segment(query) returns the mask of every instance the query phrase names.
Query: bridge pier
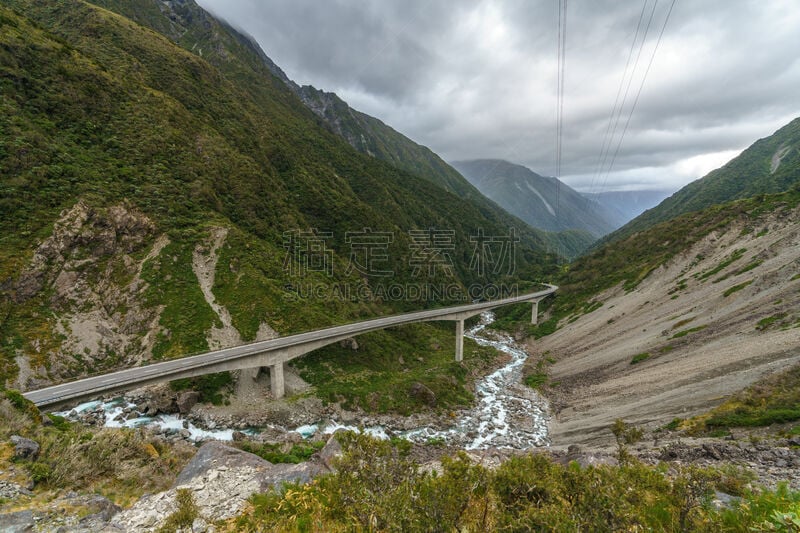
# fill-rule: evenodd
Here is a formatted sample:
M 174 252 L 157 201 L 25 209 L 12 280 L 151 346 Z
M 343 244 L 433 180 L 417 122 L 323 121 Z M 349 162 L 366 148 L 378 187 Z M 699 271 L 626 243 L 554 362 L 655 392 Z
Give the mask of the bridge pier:
M 533 325 L 537 325 L 538 323 L 538 300 L 536 300 L 532 302 L 532 307 L 531 324 Z
M 279 399 L 284 397 L 285 393 L 285 387 L 283 361 L 269 367 L 271 391 L 274 399 Z
M 456 320 L 456 342 L 455 357 L 455 361 L 459 362 L 463 361 L 463 350 L 464 328 L 464 320 Z

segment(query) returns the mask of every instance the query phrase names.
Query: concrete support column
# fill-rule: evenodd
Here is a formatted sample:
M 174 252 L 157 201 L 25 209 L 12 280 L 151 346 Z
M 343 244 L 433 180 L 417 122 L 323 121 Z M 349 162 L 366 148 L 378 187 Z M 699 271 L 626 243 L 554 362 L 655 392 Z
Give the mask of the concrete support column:
M 536 325 L 538 324 L 538 300 L 532 302 L 532 307 L 531 324 Z
M 285 394 L 285 387 L 284 376 L 283 361 L 269 367 L 270 371 L 270 375 L 271 391 L 274 398 L 277 399 L 283 398 Z
M 464 320 L 456 320 L 456 342 L 455 361 L 459 362 L 463 360 L 463 350 L 464 328 Z

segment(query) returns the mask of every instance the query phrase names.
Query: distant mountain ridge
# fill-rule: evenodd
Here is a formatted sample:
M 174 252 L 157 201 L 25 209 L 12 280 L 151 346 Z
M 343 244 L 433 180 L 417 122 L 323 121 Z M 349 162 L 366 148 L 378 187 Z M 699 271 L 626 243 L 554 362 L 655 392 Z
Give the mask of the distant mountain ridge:
M 800 118 L 796 118 L 773 134 L 756 142 L 726 164 L 684 187 L 652 209 L 647 211 L 623 227 L 605 238 L 610 241 L 624 238 L 636 232 L 641 231 L 685 213 L 700 211 L 711 206 L 739 199 L 743 199 L 762 194 L 780 193 L 800 184 Z
M 590 199 L 597 202 L 613 213 L 617 218 L 621 225 L 626 223 L 640 215 L 645 211 L 656 206 L 670 195 L 673 191 L 663 190 L 633 190 L 631 191 L 610 191 L 590 193 L 584 192 L 580 193 Z
M 554 177 L 544 177 L 523 166 L 498 159 L 479 159 L 475 160 L 451 162 L 453 166 L 484 194 L 512 213 L 536 228 L 548 231 L 580 230 L 591 234 L 594 238 L 598 238 L 612 231 L 624 223 L 621 215 L 613 212 L 594 200 L 586 197 Z

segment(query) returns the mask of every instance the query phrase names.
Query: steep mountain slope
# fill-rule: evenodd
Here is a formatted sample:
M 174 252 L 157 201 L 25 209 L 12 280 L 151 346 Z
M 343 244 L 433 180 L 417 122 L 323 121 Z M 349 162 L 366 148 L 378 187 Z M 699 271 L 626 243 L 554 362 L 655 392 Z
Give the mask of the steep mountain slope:
M 200 55 L 222 70 L 237 68 L 242 71 L 267 69 L 297 95 L 304 104 L 319 117 L 330 130 L 343 138 L 358 151 L 388 162 L 394 166 L 428 180 L 463 198 L 472 199 L 484 209 L 496 209 L 469 182 L 431 150 L 416 143 L 377 119 L 352 108 L 334 93 L 322 91 L 309 85 L 301 86 L 292 80 L 269 58 L 252 37 L 211 16 L 192 0 L 91 0 L 96 4 L 110 9 L 165 35 L 187 49 Z
M 469 284 L 512 280 L 510 270 L 479 272 L 469 266 L 475 248 L 469 237 L 481 230 L 491 235 L 508 235 L 507 214 L 485 211 L 430 182 L 356 151 L 325 128 L 288 88 L 262 65 L 258 71 L 236 61 L 221 69 L 154 32 L 109 11 L 75 0 L 50 3 L 13 0 L 0 9 L 0 129 L 4 132 L 0 155 L 0 377 L 24 388 L 87 373 L 200 351 L 225 338 L 248 340 L 376 314 L 440 303 L 432 300 L 396 300 L 376 292 L 388 283 L 451 284 L 464 290 Z M 541 251 L 547 246 L 541 235 L 520 227 L 514 275 L 534 280 L 550 270 L 554 259 Z M 363 265 L 347 234 L 368 229 L 384 233 L 375 269 L 394 273 L 389 281 Z M 419 252 L 442 234 L 416 236 L 409 231 L 445 230 L 444 256 Z M 307 287 L 351 286 L 353 293 L 323 298 L 308 297 Z M 453 269 L 443 269 L 435 257 L 443 257 Z
M 454 162 L 453 166 L 483 193 L 513 214 L 519 217 L 534 227 L 549 231 L 582 230 L 597 238 L 613 230 L 617 219 L 614 214 L 599 204 L 587 198 L 555 178 L 542 177 L 523 166 L 500 160 L 486 159 Z
M 614 223 L 621 226 L 643 213 L 643 212 L 656 206 L 670 195 L 672 191 L 660 190 L 638 190 L 634 191 L 611 191 L 595 193 L 580 193 L 588 198 L 598 203 L 603 206 L 615 216 Z
M 253 38 L 216 19 L 191 0 L 92 0 L 97 4 L 127 17 L 166 36 L 192 53 L 200 56 L 247 88 L 257 98 L 263 78 L 277 79 L 296 95 L 302 103 L 318 117 L 318 123 L 339 136 L 360 152 L 384 161 L 399 169 L 431 182 L 471 202 L 484 216 L 508 227 L 518 228 L 525 233 L 535 233 L 535 239 L 557 254 L 569 258 L 576 256 L 587 247 L 588 236 L 571 231 L 554 233 L 533 232 L 524 222 L 509 213 L 482 194 L 461 175 L 429 149 L 414 142 L 377 119 L 353 109 L 335 94 L 318 90 L 311 86 L 300 86 L 291 80 L 264 52 Z
M 531 349 L 556 361 L 547 370 L 552 384 L 546 392 L 556 413 L 551 432 L 555 442 L 610 441 L 609 427 L 617 417 L 655 429 L 677 417 L 685 418 L 704 411 L 764 376 L 794 365 L 800 358 L 800 189 L 788 193 L 734 202 L 677 218 L 601 248 L 574 263 L 562 281 L 562 293 L 548 311 L 551 331 L 557 321 L 560 329 L 530 344 Z M 540 372 L 533 359 L 527 372 Z
M 722 167 L 687 185 L 654 208 L 647 211 L 606 238 L 607 241 L 619 239 L 685 213 L 696 211 L 732 200 L 746 198 L 759 194 L 777 193 L 788 189 L 800 182 L 800 118 L 797 118 L 768 137 L 759 140 Z

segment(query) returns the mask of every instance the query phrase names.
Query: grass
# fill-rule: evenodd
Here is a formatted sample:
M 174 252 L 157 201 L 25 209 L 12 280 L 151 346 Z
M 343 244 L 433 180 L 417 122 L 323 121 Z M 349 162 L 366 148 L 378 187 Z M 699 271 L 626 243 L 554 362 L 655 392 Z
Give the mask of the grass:
M 651 354 L 649 352 L 645 352 L 636 355 L 631 359 L 630 364 L 632 365 L 637 364 L 646 360 L 650 358 Z
M 173 533 L 177 531 L 182 531 L 187 528 L 191 528 L 194 521 L 199 515 L 199 509 L 193 498 L 192 490 L 187 488 L 179 488 L 176 492 L 176 497 L 177 509 L 171 514 L 167 518 L 164 523 L 157 531 L 157 533 Z
M 548 379 L 548 375 L 543 372 L 537 372 L 528 375 L 524 377 L 524 381 L 525 385 L 533 389 L 538 390 L 542 388 L 547 383 Z
M 185 443 L 168 444 L 139 430 L 125 429 L 92 428 L 66 422 L 56 416 L 50 426 L 41 425 L 41 416 L 32 404 L 24 404 L 20 407 L 4 398 L 0 402 L 0 417 L 4 422 L 0 427 L 0 440 L 5 441 L 14 433 L 34 440 L 40 444 L 40 452 L 36 461 L 18 460 L 14 466 L 25 470 L 35 482 L 35 497 L 46 499 L 66 490 L 81 492 L 98 492 L 120 505 L 128 505 L 147 492 L 153 493 L 168 489 L 175 477 L 194 453 L 194 447 Z M 0 471 L 10 467 L 0 459 Z
M 733 396 L 718 407 L 712 410 L 707 417 L 700 417 L 693 422 L 699 428 L 756 427 L 785 423 L 800 420 L 800 364 L 785 371 L 767 377 Z
M 764 318 L 758 321 L 756 328 L 757 330 L 762 331 L 770 328 L 774 324 L 782 320 L 787 317 L 787 313 L 782 312 Z
M 672 335 L 669 339 L 676 339 L 684 337 L 690 334 L 698 332 L 703 330 L 707 328 L 707 324 L 699 326 L 680 331 Z
M 723 292 L 723 296 L 726 297 L 730 296 L 730 295 L 743 289 L 752 284 L 754 280 L 748 280 L 748 281 L 735 285 L 729 288 Z
M 474 398 L 471 387 L 475 380 L 495 364 L 499 352 L 490 347 L 481 347 L 469 339 L 464 339 L 464 359 L 462 363 L 455 362 L 455 333 L 451 322 L 415 324 L 358 336 L 358 350 L 336 344 L 328 346 L 295 361 L 301 377 L 314 386 L 316 395 L 326 402 L 341 402 L 346 409 L 360 408 L 368 412 L 409 414 L 429 409 L 448 409 L 468 405 Z
M 317 441 L 299 444 L 292 444 L 287 450 L 281 443 L 264 443 L 245 441 L 233 442 L 234 446 L 242 450 L 256 455 L 272 463 L 284 463 L 295 464 L 303 462 L 307 460 L 315 453 L 324 447 L 326 441 Z
M 726 258 L 713 268 L 707 271 L 702 272 L 697 275 L 698 280 L 703 281 L 718 273 L 742 257 L 747 250 L 743 248 L 737 249 Z

